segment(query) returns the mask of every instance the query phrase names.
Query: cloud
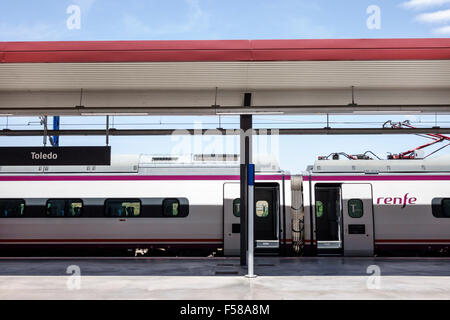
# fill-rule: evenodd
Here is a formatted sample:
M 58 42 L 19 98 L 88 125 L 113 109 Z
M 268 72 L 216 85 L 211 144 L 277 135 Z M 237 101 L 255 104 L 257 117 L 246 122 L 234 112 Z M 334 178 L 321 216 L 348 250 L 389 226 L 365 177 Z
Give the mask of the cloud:
M 401 6 L 408 9 L 413 9 L 418 10 L 427 8 L 435 6 L 439 6 L 450 3 L 450 0 L 410 0 L 402 3 Z
M 433 33 L 443 35 L 450 35 L 450 26 L 444 26 L 446 27 L 437 28 L 433 30 Z
M 67 38 L 68 34 L 68 31 L 64 24 L 54 24 L 42 22 L 30 23 L 20 23 L 14 24 L 12 23 L 0 22 L 0 41 L 55 41 Z M 79 5 L 82 11 L 82 15 L 86 15 L 97 0 L 70 0 L 70 4 Z
M 450 9 L 446 10 L 443 10 L 430 13 L 426 13 L 418 15 L 416 18 L 417 21 L 428 23 L 441 23 L 450 21 Z
M 13 25 L 5 23 L 0 23 L 0 41 L 40 41 L 59 40 L 64 33 L 65 29 L 60 27 L 59 28 L 53 25 L 43 23 L 27 24 L 21 24 Z
M 187 18 L 184 22 L 153 26 L 148 25 L 142 21 L 137 17 L 133 15 L 127 14 L 124 15 L 122 20 L 128 32 L 135 34 L 156 35 L 162 35 L 183 33 L 190 32 L 197 28 L 208 24 L 208 16 L 202 9 L 198 0 L 185 0 L 188 6 L 188 11 Z
M 429 23 L 433 24 L 440 23 L 446 23 L 450 21 L 450 9 L 432 12 L 424 13 L 420 14 L 415 17 L 415 21 L 423 23 Z M 406 2 L 402 2 L 401 6 L 407 9 L 412 9 L 419 10 L 424 9 L 435 6 L 442 6 L 448 4 L 450 4 L 450 0 L 409 0 Z M 450 26 L 443 26 L 445 27 L 436 28 L 431 31 L 435 34 L 444 35 L 450 34 Z

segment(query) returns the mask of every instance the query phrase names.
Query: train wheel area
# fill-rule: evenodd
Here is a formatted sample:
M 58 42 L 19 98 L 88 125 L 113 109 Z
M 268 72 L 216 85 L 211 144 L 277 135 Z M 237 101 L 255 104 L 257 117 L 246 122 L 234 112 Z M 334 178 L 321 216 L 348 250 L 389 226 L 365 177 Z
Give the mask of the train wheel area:
M 0 299 L 166 299 L 234 299 L 238 300 L 259 299 L 405 299 L 448 299 L 450 283 L 450 258 L 394 258 L 308 257 L 296 258 L 258 257 L 255 261 L 256 278 L 250 279 L 245 277 L 247 270 L 239 265 L 239 258 L 227 258 L 223 257 L 211 258 L 124 257 L 120 258 L 97 257 L 17 258 L 0 258 Z
M 22 258 L 26 257 L 33 258 L 52 257 L 56 258 L 63 257 L 70 257 L 74 258 L 81 257 L 91 258 L 104 257 L 114 258 L 139 257 L 197 257 L 201 258 L 212 257 L 218 257 L 223 256 L 223 250 L 220 248 L 210 249 L 212 248 L 194 248 L 184 249 L 169 247 L 135 247 L 131 248 L 123 247 L 99 247 L 93 248 L 85 247 L 81 247 L 68 248 L 66 245 L 64 248 L 52 247 L 45 247 L 39 246 L 35 247 L 29 246 L 21 248 L 4 248 L 0 250 L 0 258 L 12 258 L 17 257 Z

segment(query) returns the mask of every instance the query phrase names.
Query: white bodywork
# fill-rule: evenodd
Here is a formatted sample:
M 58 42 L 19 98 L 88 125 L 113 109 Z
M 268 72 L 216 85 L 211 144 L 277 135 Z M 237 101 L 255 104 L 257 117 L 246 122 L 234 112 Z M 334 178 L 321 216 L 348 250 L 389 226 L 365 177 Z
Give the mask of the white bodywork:
M 85 206 L 92 205 L 103 205 L 104 200 L 110 198 L 140 198 L 144 206 L 155 199 L 172 198 L 185 198 L 189 203 L 189 216 L 182 218 L 148 217 L 130 218 L 82 217 L 76 218 L 0 218 L 0 244 L 4 246 L 51 245 L 121 245 L 133 247 L 142 246 L 204 246 L 224 249 L 227 255 L 235 255 L 239 253 L 240 234 L 232 231 L 232 224 L 240 224 L 240 218 L 233 216 L 233 200 L 239 197 L 239 162 L 236 157 L 228 161 L 187 157 L 172 158 L 141 156 L 127 156 L 114 159 L 111 167 L 56 167 L 24 168 L 4 167 L 0 169 L 0 199 L 25 199 L 27 205 L 45 206 L 47 199 L 82 199 Z M 381 250 L 403 248 L 414 250 L 433 248 L 444 251 L 450 244 L 450 218 L 438 218 L 433 215 L 432 202 L 442 198 L 450 198 L 450 159 L 445 157 L 432 160 L 321 160 L 297 181 L 295 188 L 291 191 L 291 179 L 298 179 L 284 174 L 273 159 L 266 157 L 264 162 L 256 158 L 257 183 L 270 183 L 279 185 L 278 199 L 280 203 L 276 223 L 280 251 L 286 243 L 289 249 L 292 243 L 295 250 L 288 250 L 286 254 L 294 254 L 305 249 L 305 253 L 317 254 L 317 247 L 315 215 L 315 186 L 331 186 L 340 188 L 340 206 L 341 254 L 349 255 L 370 256 Z M 365 215 L 361 218 L 349 218 L 348 201 L 352 199 L 361 199 Z M 365 232 L 350 233 L 355 224 Z M 292 224 L 296 230 L 302 225 L 301 233 L 291 232 Z M 291 207 L 291 197 L 297 199 Z
M 450 157 L 445 156 L 436 159 L 424 160 L 320 160 L 311 168 L 308 176 L 304 176 L 304 188 L 306 231 L 305 241 L 307 245 L 311 239 L 311 230 L 316 233 L 314 220 L 312 226 L 310 220 L 314 215 L 315 187 L 319 185 L 339 185 L 343 191 L 342 201 L 343 205 L 342 211 L 344 228 L 343 240 L 344 254 L 353 255 L 372 255 L 373 249 L 390 248 L 430 249 L 435 246 L 445 251 L 450 244 L 450 218 L 439 218 L 434 216 L 432 210 L 432 201 L 443 198 L 450 198 Z M 368 230 L 357 240 L 351 241 L 352 235 L 348 234 L 347 223 L 359 220 L 350 218 L 347 213 L 347 201 L 351 198 L 358 198 L 364 201 L 364 210 L 367 214 L 358 223 L 365 223 Z M 347 196 L 346 189 L 350 192 Z
M 47 217 L 31 218 L 0 218 L 0 244 L 9 246 L 20 245 L 114 245 L 144 246 L 153 245 L 175 246 L 180 245 L 222 247 L 224 243 L 224 217 L 232 216 L 232 207 L 229 212 L 224 212 L 224 187 L 228 185 L 233 186 L 232 199 L 239 198 L 239 162 L 237 158 L 232 158 L 228 161 L 189 157 L 126 156 L 113 158 L 112 167 L 30 167 L 26 168 L 2 167 L 0 178 L 0 199 L 24 199 L 27 206 L 45 206 L 48 199 L 83 199 L 83 206 L 96 205 L 101 207 L 106 199 L 122 198 L 141 199 L 143 206 L 152 199 L 175 198 L 186 198 L 189 202 L 189 213 L 187 217 L 179 218 L 155 217 L 130 217 L 126 218 L 104 217 L 52 218 Z M 260 160 L 255 159 L 257 170 L 257 178 L 264 182 L 281 183 L 282 174 L 277 165 L 269 156 Z M 286 194 L 286 206 L 290 206 L 290 195 Z M 237 254 L 235 246 L 231 254 Z M 239 234 L 237 234 L 238 241 L 236 243 L 239 249 Z

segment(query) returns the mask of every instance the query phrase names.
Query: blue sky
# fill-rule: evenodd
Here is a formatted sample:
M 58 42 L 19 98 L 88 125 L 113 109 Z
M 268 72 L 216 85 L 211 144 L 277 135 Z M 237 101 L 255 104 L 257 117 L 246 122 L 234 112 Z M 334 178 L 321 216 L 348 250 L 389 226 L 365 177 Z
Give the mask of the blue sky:
M 415 38 L 450 37 L 450 0 L 347 0 L 343 1 L 321 0 L 243 0 L 239 1 L 195 0 L 169 0 L 165 1 L 147 0 L 76 0 L 62 1 L 46 0 L 36 1 L 22 0 L 4 1 L 0 15 L 0 41 L 112 40 L 238 39 L 327 38 Z M 358 154 L 371 149 L 384 158 L 387 152 L 397 153 L 427 142 L 424 138 L 412 136 L 303 136 L 299 137 L 279 137 L 280 162 L 283 168 L 292 172 L 301 172 L 319 156 L 336 151 Z M 193 121 L 202 121 L 204 128 L 217 128 L 218 119 L 213 117 L 203 118 L 183 117 L 115 117 L 115 127 L 126 128 L 130 127 L 173 128 L 193 127 Z M 332 126 L 351 126 L 380 127 L 385 120 L 401 121 L 409 118 L 418 126 L 431 126 L 435 124 L 435 115 L 343 116 L 331 115 Z M 168 153 L 172 144 L 171 137 L 140 137 L 116 138 L 111 138 L 114 153 L 142 152 L 147 153 Z M 281 117 L 269 116 L 255 118 L 256 127 L 324 127 L 325 116 Z M 104 118 L 83 119 L 72 117 L 65 117 L 61 120 L 62 128 L 94 128 L 103 126 Z M 40 128 L 36 118 L 0 118 L 0 128 Z M 81 9 L 81 29 L 71 31 L 65 26 L 69 16 L 66 12 L 69 5 L 78 5 Z M 104 137 L 77 138 L 61 137 L 61 145 L 100 145 L 104 143 Z M 366 11 L 370 5 L 377 5 L 381 11 L 381 29 L 368 29 L 366 22 L 369 16 Z M 42 145 L 42 138 L 0 138 L 0 145 Z M 230 123 L 228 127 L 237 127 L 237 118 L 222 118 L 222 123 Z M 450 117 L 439 114 L 437 125 L 448 126 L 444 121 L 450 121 Z
M 240 39 L 295 38 L 331 38 L 426 37 L 446 36 L 450 34 L 440 33 L 436 30 L 450 24 L 450 18 L 446 12 L 450 7 L 450 2 L 446 0 L 349 0 L 343 1 L 321 0 L 252 0 L 242 1 L 230 0 L 226 1 L 208 0 L 126 0 L 69 0 L 64 1 L 44 0 L 39 1 L 18 0 L 6 1 L 0 14 L 0 40 L 8 41 L 27 40 L 121 40 L 142 39 L 146 40 L 159 39 Z M 80 5 L 82 17 L 82 26 L 80 30 L 67 30 L 66 25 L 67 16 L 66 9 L 71 4 Z M 380 30 L 368 30 L 366 26 L 367 15 L 366 10 L 371 4 L 381 7 L 382 23 Z M 441 17 L 423 19 L 420 15 L 442 11 Z

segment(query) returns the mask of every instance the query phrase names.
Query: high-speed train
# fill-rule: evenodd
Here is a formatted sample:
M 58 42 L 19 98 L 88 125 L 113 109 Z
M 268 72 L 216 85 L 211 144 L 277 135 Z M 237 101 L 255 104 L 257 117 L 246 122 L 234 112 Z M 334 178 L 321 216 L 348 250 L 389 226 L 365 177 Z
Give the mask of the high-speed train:
M 240 243 L 240 209 L 239 160 L 237 155 L 225 156 L 206 155 L 174 156 L 125 155 L 113 157 L 111 166 L 58 167 L 0 167 L 0 253 L 12 250 L 56 248 L 66 250 L 75 249 L 93 249 L 99 252 L 107 248 L 158 250 L 178 253 L 191 250 L 201 250 L 209 254 L 238 255 Z M 349 256 L 447 254 L 450 243 L 450 156 L 425 160 L 318 160 L 301 175 L 292 175 L 281 170 L 272 156 L 255 156 L 256 173 L 255 192 L 255 245 L 257 254 L 292 255 L 345 255 Z

